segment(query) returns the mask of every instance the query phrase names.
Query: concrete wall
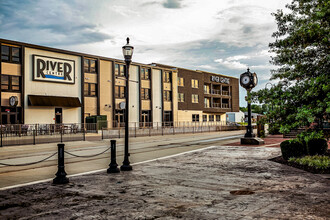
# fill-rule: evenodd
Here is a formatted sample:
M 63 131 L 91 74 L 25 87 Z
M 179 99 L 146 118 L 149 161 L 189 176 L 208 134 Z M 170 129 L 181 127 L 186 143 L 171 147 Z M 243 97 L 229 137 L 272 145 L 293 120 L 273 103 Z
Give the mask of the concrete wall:
M 29 48 L 25 48 L 25 58 L 24 56 L 25 64 L 25 83 L 24 87 L 25 97 L 24 96 L 25 104 L 25 122 L 23 122 L 27 124 L 44 123 L 54 123 L 55 113 L 55 107 L 40 107 L 28 106 L 28 95 L 40 95 L 53 96 L 74 97 L 78 97 L 81 101 L 81 60 L 79 56 L 76 56 L 64 54 Z M 75 84 L 58 83 L 39 81 L 33 81 L 33 71 L 32 73 L 33 64 L 32 55 L 39 55 L 59 58 L 60 59 L 67 59 L 75 61 Z M 63 116 L 63 123 L 79 123 L 81 118 L 81 107 L 77 108 L 63 108 L 62 112 Z
M 129 80 L 130 78 L 129 87 L 129 122 L 139 122 L 139 99 L 140 95 L 139 86 L 139 76 L 139 67 L 137 66 L 131 65 L 129 71 Z
M 162 74 L 161 70 L 156 69 L 152 69 L 152 110 L 154 126 L 157 126 L 157 123 L 161 123 L 162 121 L 162 107 L 163 109 L 162 102 L 162 94 L 161 89 L 162 87 L 161 82 Z

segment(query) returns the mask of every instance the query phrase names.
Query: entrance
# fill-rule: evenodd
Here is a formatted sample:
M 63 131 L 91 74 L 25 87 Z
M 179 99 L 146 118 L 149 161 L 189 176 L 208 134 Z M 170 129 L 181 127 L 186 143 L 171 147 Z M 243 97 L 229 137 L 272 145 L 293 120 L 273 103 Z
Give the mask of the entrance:
M 62 124 L 62 108 L 55 108 L 55 124 Z
M 164 126 L 173 126 L 172 113 L 172 111 L 164 111 Z
M 20 122 L 21 113 L 21 109 L 19 106 L 18 108 L 12 107 L 1 107 L 1 124 L 5 125 L 8 124 L 19 124 Z
M 142 111 L 141 118 L 140 127 L 147 127 L 151 126 L 150 119 L 151 111 Z
M 115 110 L 115 118 L 114 123 L 115 121 L 114 127 L 124 127 L 125 125 L 124 114 L 124 110 Z
M 1 113 L 2 124 L 16 124 L 16 115 L 18 114 L 9 112 L 7 113 Z

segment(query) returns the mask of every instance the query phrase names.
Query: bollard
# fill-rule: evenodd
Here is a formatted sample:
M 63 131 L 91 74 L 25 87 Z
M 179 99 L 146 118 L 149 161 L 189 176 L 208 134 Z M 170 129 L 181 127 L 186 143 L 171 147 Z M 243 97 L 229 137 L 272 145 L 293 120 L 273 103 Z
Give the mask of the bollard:
M 117 168 L 118 164 L 116 162 L 116 140 L 112 140 L 110 141 L 111 143 L 111 161 L 109 165 L 109 168 L 107 169 L 107 173 L 119 173 L 120 171 L 118 167 Z
M 69 179 L 65 176 L 67 175 L 64 168 L 64 148 L 65 144 L 58 144 L 58 170 L 56 174 L 55 173 L 56 177 L 53 180 L 53 184 L 64 184 L 69 183 Z

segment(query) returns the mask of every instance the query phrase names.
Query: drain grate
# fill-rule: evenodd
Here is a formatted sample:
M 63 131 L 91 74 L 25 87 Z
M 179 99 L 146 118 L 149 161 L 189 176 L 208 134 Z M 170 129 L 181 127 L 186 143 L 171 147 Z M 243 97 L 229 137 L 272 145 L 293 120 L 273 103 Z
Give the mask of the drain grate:
M 256 193 L 250 190 L 236 190 L 234 191 L 230 191 L 230 194 L 235 195 L 250 195 Z

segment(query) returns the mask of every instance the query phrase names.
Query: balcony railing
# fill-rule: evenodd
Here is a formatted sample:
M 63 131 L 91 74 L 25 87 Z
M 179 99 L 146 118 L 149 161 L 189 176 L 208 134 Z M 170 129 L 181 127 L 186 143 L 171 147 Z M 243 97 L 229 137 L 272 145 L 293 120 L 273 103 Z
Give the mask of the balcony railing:
M 222 95 L 230 96 L 229 95 L 229 91 L 222 91 Z
M 219 103 L 213 103 L 212 107 L 215 108 L 230 108 L 230 105 L 227 103 L 223 104 Z
M 211 93 L 214 94 L 220 95 L 221 93 L 221 91 L 219 90 L 215 90 L 213 89 Z

